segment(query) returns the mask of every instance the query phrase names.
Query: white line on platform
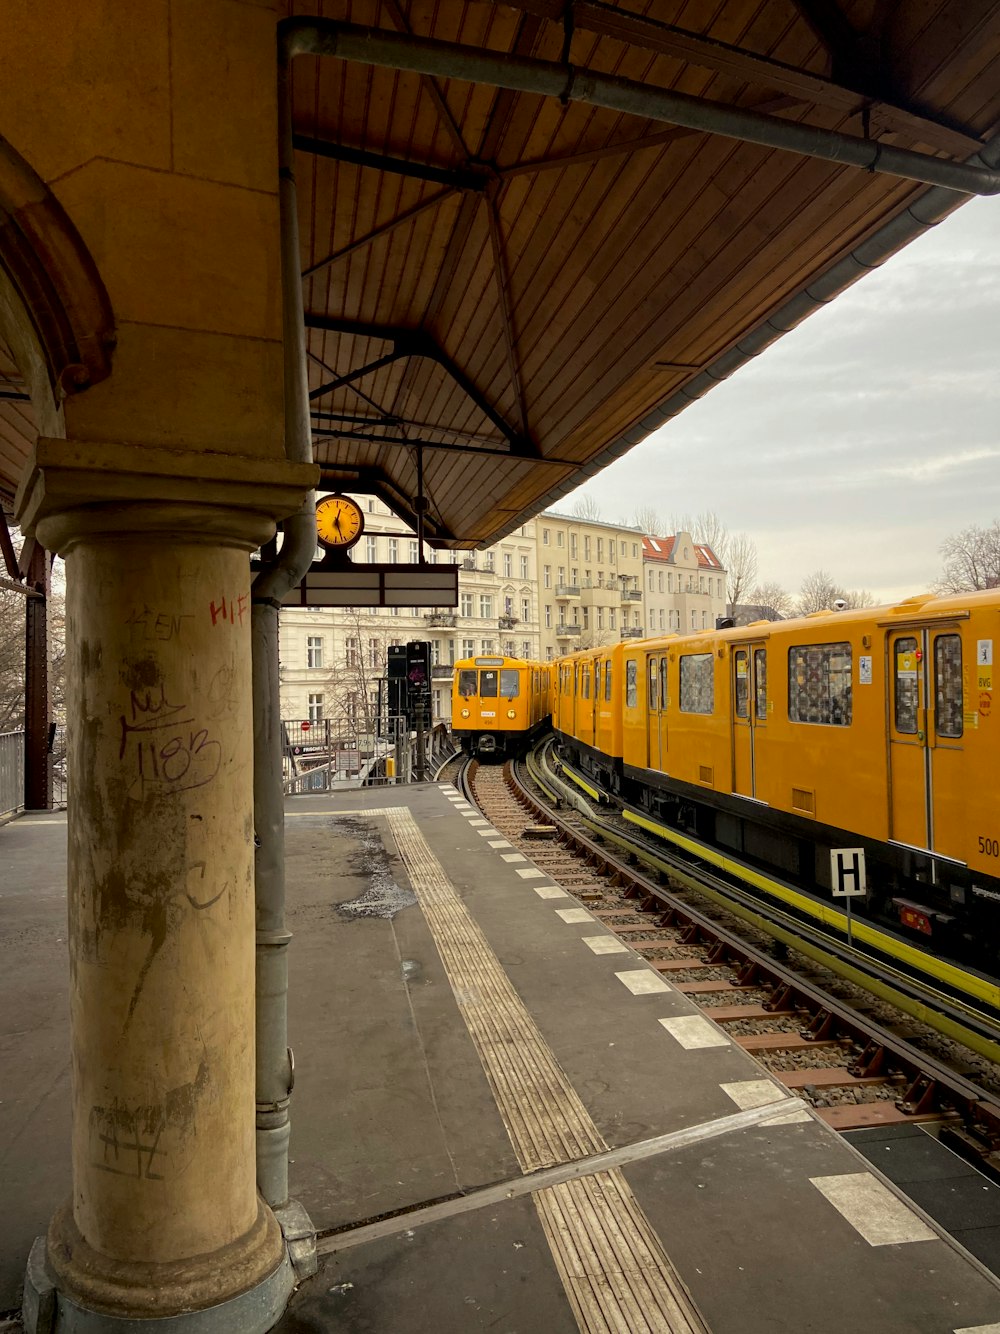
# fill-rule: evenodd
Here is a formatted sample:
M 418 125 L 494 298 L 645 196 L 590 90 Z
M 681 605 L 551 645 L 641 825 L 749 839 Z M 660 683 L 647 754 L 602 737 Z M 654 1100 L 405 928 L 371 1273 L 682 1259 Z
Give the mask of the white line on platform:
M 489 842 L 489 847 L 496 849 L 511 846 L 509 840 L 503 839 Z
M 641 995 L 666 992 L 672 991 L 670 985 L 660 976 L 648 969 L 642 968 L 614 974 L 633 995 Z
M 555 885 L 543 885 L 533 887 L 536 894 L 543 899 L 554 899 L 562 897 L 568 897 L 565 891 Z
M 516 872 L 518 876 L 524 879 L 542 878 L 546 876 L 546 872 L 534 867 L 517 868 Z
M 584 944 L 597 955 L 611 954 L 628 952 L 629 948 L 626 944 L 611 934 L 598 936 L 582 938 Z
M 784 1100 L 786 1096 L 780 1086 L 769 1080 L 763 1079 L 720 1084 L 723 1091 L 742 1109 L 761 1106 Z M 800 1102 L 797 1110 L 768 1120 L 762 1123 L 766 1126 L 807 1122 L 813 1120 L 809 1112 Z
M 871 1173 L 856 1173 L 810 1178 L 811 1182 L 858 1233 L 872 1246 L 890 1245 L 938 1239 L 937 1234 Z
M 487 826 L 489 822 L 487 820 L 480 818 L 467 817 L 471 827 Z
M 589 911 L 583 908 L 572 908 L 568 909 L 556 910 L 559 917 L 566 923 L 588 923 L 592 924 L 593 920 L 592 916 Z
M 658 1021 L 685 1050 L 696 1050 L 730 1046 L 730 1039 L 716 1025 L 699 1015 L 691 1015 L 671 1018 L 662 1018 Z
M 525 862 L 527 859 L 523 854 L 515 852 L 502 854 L 501 853 L 503 862 L 512 863 Z
M 964 1327 L 953 1331 L 953 1334 L 1000 1334 L 1000 1322 L 995 1322 L 990 1324 L 972 1327 Z
M 482 837 L 487 838 L 496 837 L 497 831 L 491 827 L 484 829 L 478 829 L 476 832 Z

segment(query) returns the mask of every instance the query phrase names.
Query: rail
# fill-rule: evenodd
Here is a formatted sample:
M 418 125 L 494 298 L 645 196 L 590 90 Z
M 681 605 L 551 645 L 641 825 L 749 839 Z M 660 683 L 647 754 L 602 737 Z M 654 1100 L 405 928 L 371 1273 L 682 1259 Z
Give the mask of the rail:
M 24 801 L 24 731 L 16 731 L 0 734 L 0 817 L 15 813 L 22 809 Z

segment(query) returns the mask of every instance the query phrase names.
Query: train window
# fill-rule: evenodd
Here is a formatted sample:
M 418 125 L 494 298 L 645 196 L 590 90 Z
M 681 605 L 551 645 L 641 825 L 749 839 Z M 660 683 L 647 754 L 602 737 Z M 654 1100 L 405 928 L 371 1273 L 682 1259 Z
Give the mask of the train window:
M 601 695 L 601 663 L 599 660 L 595 662 L 594 673 L 594 696 L 595 700 L 599 700 Z
M 637 703 L 637 669 L 638 665 L 636 660 L 628 660 L 626 664 L 626 706 L 630 708 L 635 708 Z
M 610 701 L 612 697 L 612 665 L 610 661 L 605 664 L 604 687 L 604 697 L 605 701 Z
M 581 697 L 585 699 L 590 699 L 590 669 L 588 665 L 581 668 Z
M 766 650 L 758 647 L 754 652 L 755 704 L 755 712 L 757 721 L 767 720 L 767 697 Z
M 502 669 L 500 675 L 500 693 L 510 701 L 520 695 L 520 672 L 516 669 Z
M 459 693 L 462 698 L 470 698 L 475 696 L 477 692 L 477 672 L 473 669 L 461 669 L 459 673 Z
M 648 658 L 648 707 L 650 711 L 655 711 L 658 706 L 657 681 L 657 660 L 653 657 Z
M 742 719 L 749 719 L 749 680 L 748 676 L 749 662 L 749 656 L 746 650 L 740 650 L 734 652 L 735 692 L 735 717 Z
M 852 718 L 852 649 L 848 642 L 795 646 L 789 650 L 789 720 L 795 722 L 843 726 L 850 725 Z
M 938 736 L 944 738 L 960 738 L 963 734 L 962 650 L 960 636 L 955 634 L 937 636 L 934 643 L 935 681 L 935 729 Z
M 659 666 L 660 684 L 660 691 L 661 709 L 666 710 L 668 702 L 667 677 L 668 659 L 665 657 L 661 657 Z
M 684 712 L 710 715 L 714 708 L 714 661 L 712 653 L 683 655 L 680 660 L 680 710 Z
M 915 734 L 917 730 L 918 688 L 918 672 L 917 641 L 915 637 L 897 638 L 894 643 L 894 722 L 896 731 L 905 734 Z
M 483 670 L 480 675 L 480 698 L 496 698 L 498 690 L 498 673 L 494 670 Z

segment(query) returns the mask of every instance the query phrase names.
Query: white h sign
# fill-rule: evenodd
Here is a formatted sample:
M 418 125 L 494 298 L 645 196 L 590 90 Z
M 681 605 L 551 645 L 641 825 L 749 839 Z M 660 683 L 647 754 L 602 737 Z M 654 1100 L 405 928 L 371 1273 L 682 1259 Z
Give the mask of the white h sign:
M 863 896 L 866 892 L 865 855 L 863 848 L 851 848 L 847 849 L 832 849 L 830 854 L 832 891 L 834 897 L 844 897 Z

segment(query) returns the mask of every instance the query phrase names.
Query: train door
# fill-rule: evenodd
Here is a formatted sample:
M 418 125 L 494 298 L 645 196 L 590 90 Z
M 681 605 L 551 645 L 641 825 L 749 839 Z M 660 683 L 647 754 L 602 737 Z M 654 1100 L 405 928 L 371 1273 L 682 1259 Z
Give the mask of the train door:
M 735 794 L 757 799 L 756 751 L 757 731 L 767 723 L 766 648 L 760 645 L 746 644 L 733 647 L 731 658 L 732 682 L 733 764 L 733 790 Z
M 660 739 L 660 726 L 661 704 L 659 692 L 658 663 L 656 656 L 650 653 L 646 659 L 647 685 L 647 716 L 646 725 L 648 752 L 647 767 L 654 770 L 661 770 Z
M 924 626 L 888 634 L 889 725 L 889 836 L 894 842 L 934 850 L 937 825 L 952 823 L 948 803 L 959 789 L 956 784 L 964 728 L 961 638 L 954 627 Z
M 961 790 L 957 782 L 964 727 L 962 641 L 954 627 L 917 627 L 888 634 L 890 809 L 890 839 L 917 848 L 932 850 L 941 842 L 953 846 L 954 794 Z

